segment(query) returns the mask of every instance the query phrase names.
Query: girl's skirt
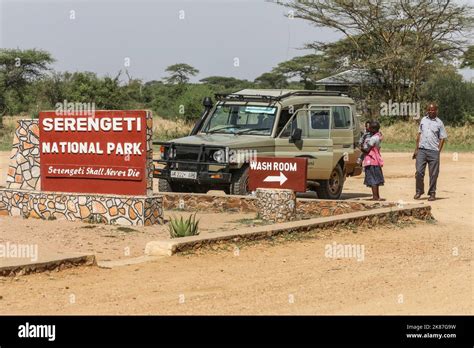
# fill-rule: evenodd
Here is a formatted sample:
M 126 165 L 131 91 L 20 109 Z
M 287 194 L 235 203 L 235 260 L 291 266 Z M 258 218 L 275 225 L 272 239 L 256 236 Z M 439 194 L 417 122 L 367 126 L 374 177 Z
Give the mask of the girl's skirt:
M 369 187 L 383 185 L 384 183 L 384 178 L 382 170 L 383 169 L 379 166 L 367 166 L 364 168 L 365 174 L 364 184 Z

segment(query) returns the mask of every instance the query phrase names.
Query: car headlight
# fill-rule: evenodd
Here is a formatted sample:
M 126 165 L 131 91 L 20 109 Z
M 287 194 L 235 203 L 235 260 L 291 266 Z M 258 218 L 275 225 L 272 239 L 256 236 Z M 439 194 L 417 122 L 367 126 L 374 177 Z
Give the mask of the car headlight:
M 160 157 L 163 161 L 165 158 L 165 154 L 166 148 L 164 146 L 160 146 Z
M 175 157 L 176 157 L 176 149 L 168 148 L 165 146 L 160 146 L 160 158 L 163 160 L 167 158 L 171 159 Z
M 213 156 L 214 161 L 221 163 L 225 162 L 225 151 L 222 149 L 214 152 L 212 158 Z

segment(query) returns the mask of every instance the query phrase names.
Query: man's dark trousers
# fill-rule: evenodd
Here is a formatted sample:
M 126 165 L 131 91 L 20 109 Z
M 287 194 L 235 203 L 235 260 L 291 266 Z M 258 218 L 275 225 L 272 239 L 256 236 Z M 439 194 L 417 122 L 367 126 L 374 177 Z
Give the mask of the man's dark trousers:
M 424 193 L 424 178 L 426 166 L 428 163 L 429 175 L 429 186 L 428 195 L 435 194 L 436 190 L 437 179 L 439 174 L 440 162 L 440 151 L 430 150 L 419 148 L 416 159 L 416 192 L 422 194 Z

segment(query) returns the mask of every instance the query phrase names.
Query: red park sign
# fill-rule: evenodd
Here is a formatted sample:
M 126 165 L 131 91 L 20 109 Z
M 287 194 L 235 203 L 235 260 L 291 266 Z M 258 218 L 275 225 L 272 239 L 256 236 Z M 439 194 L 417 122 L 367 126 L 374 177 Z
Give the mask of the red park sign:
M 41 189 L 45 191 L 133 195 L 146 195 L 147 182 L 146 165 L 147 144 L 146 139 L 147 128 L 146 119 L 146 111 L 96 111 L 92 114 L 72 113 L 41 112 L 39 117 L 40 127 L 40 151 Z
M 252 192 L 258 188 L 269 188 L 290 189 L 296 192 L 306 192 L 307 184 L 306 185 L 307 173 L 307 158 L 289 158 L 267 157 L 257 157 L 256 159 L 250 161 L 249 182 L 249 188 Z

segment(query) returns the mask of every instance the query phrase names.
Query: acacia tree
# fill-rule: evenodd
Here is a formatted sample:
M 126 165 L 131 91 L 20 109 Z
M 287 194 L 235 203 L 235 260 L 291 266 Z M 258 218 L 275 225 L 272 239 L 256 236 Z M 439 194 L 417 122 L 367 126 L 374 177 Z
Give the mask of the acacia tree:
M 29 84 L 43 77 L 46 71 L 49 70 L 48 65 L 54 61 L 49 52 L 33 49 L 24 50 L 16 49 L 0 49 L 0 117 L 7 112 L 7 103 L 6 99 L 9 97 L 17 100 L 21 107 L 25 102 L 25 97 Z M 0 127 L 2 127 L 2 123 L 0 119 Z
M 288 78 L 296 78 L 303 84 L 305 89 L 312 89 L 315 87 L 314 82 L 319 79 L 325 76 L 327 71 L 327 63 L 324 56 L 319 54 L 308 54 L 308 55 L 296 57 L 290 60 L 279 63 L 273 70 L 274 73 L 282 74 Z
M 463 62 L 462 60 L 461 68 L 463 68 L 467 67 L 472 69 L 473 67 L 474 69 L 474 45 L 470 45 L 464 53 L 462 57 Z
M 243 80 L 236 78 L 232 77 L 220 76 L 210 76 L 200 80 L 200 82 L 216 88 L 217 90 L 221 91 L 221 89 L 228 90 L 232 90 L 234 91 L 239 88 L 245 88 L 251 86 L 252 83 L 247 80 Z
M 169 84 L 177 84 L 179 85 L 188 83 L 191 76 L 195 76 L 200 72 L 196 68 L 184 63 L 178 63 L 180 64 L 175 64 L 167 67 L 165 71 L 169 73 L 169 76 L 165 78 L 165 82 Z
M 286 76 L 278 72 L 272 71 L 273 72 L 268 72 L 264 73 L 256 78 L 254 82 L 258 87 L 267 88 L 272 88 L 279 89 L 284 88 L 288 86 L 288 82 Z
M 293 10 L 293 16 L 310 22 L 315 26 L 332 28 L 343 34 L 350 49 L 349 62 L 350 67 L 367 69 L 383 81 L 386 98 L 391 99 L 412 101 L 417 99 L 420 85 L 427 79 L 436 63 L 450 61 L 462 53 L 461 47 L 464 43 L 461 36 L 472 29 L 472 6 L 460 4 L 450 0 L 329 0 L 301 1 L 293 0 L 282 4 Z M 320 42 L 307 44 L 307 48 L 323 49 L 328 47 Z

